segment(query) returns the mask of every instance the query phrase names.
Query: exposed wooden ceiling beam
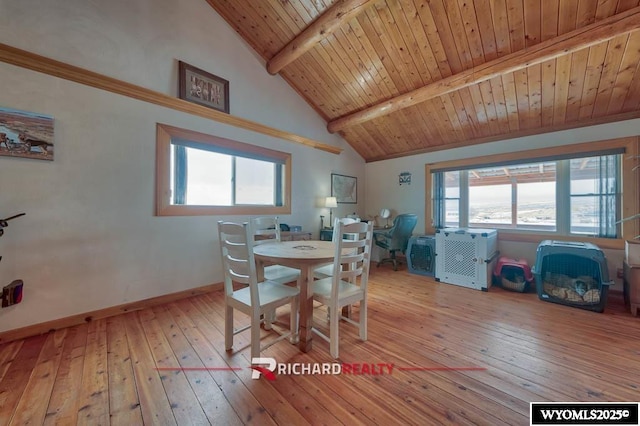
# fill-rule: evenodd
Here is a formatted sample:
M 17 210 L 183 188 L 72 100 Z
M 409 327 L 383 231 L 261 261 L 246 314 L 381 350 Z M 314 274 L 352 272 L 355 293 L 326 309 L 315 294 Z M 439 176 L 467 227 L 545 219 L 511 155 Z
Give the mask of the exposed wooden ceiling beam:
M 329 122 L 327 128 L 332 133 L 403 109 L 426 101 L 479 83 L 501 75 L 506 74 L 562 56 L 609 40 L 621 35 L 640 29 L 640 6 L 540 43 L 531 47 L 512 53 L 467 70 L 382 102 L 357 112 L 349 114 Z
M 316 44 L 338 29 L 345 23 L 364 11 L 368 7 L 374 4 L 375 0 L 339 0 L 321 15 L 301 33 L 292 40 L 273 57 L 267 62 L 267 70 L 270 74 L 275 75 L 285 67 L 309 50 L 313 48 Z

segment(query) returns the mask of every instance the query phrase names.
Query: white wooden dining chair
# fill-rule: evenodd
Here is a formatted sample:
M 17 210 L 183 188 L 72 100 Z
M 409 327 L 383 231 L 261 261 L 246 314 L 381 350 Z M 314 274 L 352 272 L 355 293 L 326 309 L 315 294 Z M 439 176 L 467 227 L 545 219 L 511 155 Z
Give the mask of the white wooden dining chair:
M 225 350 L 231 350 L 233 346 L 233 335 L 251 328 L 251 357 L 259 357 L 260 352 L 280 340 L 290 336 L 292 343 L 297 342 L 299 292 L 298 288 L 268 281 L 258 283 L 257 279 L 256 266 L 253 250 L 253 233 L 248 223 L 241 224 L 237 223 L 218 221 L 218 230 L 224 277 L 225 303 Z M 278 332 L 280 336 L 261 346 L 260 330 L 261 318 L 266 317 L 277 308 L 290 303 L 290 319 L 288 332 Z M 250 325 L 238 329 L 234 329 L 234 309 L 250 316 Z
M 367 340 L 367 292 L 373 229 L 373 224 L 361 222 L 346 224 L 339 222 L 336 226 L 338 235 L 353 234 L 354 239 L 335 238 L 335 256 L 333 266 L 334 275 L 315 281 L 313 299 L 329 308 L 329 334 L 327 335 L 314 326 L 313 331 L 321 337 L 329 342 L 331 356 L 338 359 L 339 353 L 339 324 L 341 319 L 359 327 L 359 336 L 361 340 Z M 342 315 L 342 307 L 358 303 L 359 305 L 359 316 L 358 321 Z
M 281 234 L 279 221 L 278 217 L 258 217 L 250 219 L 251 226 L 254 238 L 254 245 L 262 244 L 275 241 L 281 241 Z M 269 265 L 264 267 L 264 276 L 265 280 L 276 282 L 283 284 L 297 281 L 300 275 L 301 270 L 281 265 Z
M 329 264 L 316 269 L 314 272 L 314 278 L 319 279 L 330 277 L 333 275 L 333 264 Z M 352 218 L 344 217 L 346 218 L 336 218 L 333 227 L 332 241 L 336 241 L 338 234 L 342 238 L 346 237 L 337 233 L 338 226 L 336 225 L 340 222 L 344 224 L 349 224 L 358 222 L 361 220 Z M 352 238 L 351 236 L 347 235 L 347 238 Z

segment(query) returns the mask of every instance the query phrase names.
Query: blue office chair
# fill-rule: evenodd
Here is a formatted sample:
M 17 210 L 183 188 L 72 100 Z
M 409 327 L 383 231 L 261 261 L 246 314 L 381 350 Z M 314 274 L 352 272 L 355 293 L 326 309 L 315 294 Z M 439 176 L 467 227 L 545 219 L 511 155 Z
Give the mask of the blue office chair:
M 416 225 L 418 217 L 414 214 L 399 214 L 394 220 L 392 227 L 388 229 L 374 231 L 374 241 L 377 246 L 389 251 L 391 257 L 384 258 L 377 263 L 378 268 L 382 264 L 388 262 L 393 264 L 393 269 L 397 271 L 399 260 L 396 256 L 397 251 L 404 254 L 407 248 L 409 240 Z

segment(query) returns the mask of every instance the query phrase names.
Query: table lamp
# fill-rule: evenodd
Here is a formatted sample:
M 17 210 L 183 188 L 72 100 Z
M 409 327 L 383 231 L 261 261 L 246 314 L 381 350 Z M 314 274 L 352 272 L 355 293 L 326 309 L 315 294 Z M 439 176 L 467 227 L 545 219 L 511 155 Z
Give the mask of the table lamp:
M 329 208 L 330 212 L 330 227 L 333 227 L 332 214 L 332 209 L 337 207 L 337 198 L 335 197 L 326 197 L 325 202 L 325 207 Z
M 381 209 L 380 214 L 379 214 L 381 218 L 386 219 L 386 225 L 383 227 L 388 228 L 389 226 L 389 219 L 391 215 L 390 209 L 386 208 L 382 208 L 384 209 Z

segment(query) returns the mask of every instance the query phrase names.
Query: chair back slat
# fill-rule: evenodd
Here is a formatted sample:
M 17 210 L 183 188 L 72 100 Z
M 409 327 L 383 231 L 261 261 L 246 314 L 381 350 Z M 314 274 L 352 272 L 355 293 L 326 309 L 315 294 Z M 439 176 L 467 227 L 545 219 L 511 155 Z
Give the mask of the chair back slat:
M 277 242 L 281 241 L 281 234 L 279 220 L 278 216 L 272 217 L 265 216 L 267 217 L 260 217 L 252 218 L 250 222 L 253 237 L 254 245 L 258 245 L 270 242 L 277 241 Z
M 251 281 L 251 272 L 250 268 L 246 259 L 238 259 L 228 255 L 226 258 L 226 266 L 229 273 L 232 278 L 232 281 L 247 285 L 250 285 Z
M 366 244 L 366 240 L 358 239 L 361 237 L 360 236 L 354 233 L 350 233 L 349 235 L 353 235 L 356 240 L 346 239 L 343 240 L 343 248 L 360 248 L 365 246 Z
M 340 279 L 353 283 L 356 278 L 362 275 L 364 268 L 362 267 L 358 267 L 355 269 L 342 270 L 340 273 Z
M 336 241 L 339 235 L 342 239 L 346 236 L 343 234 L 339 234 L 338 229 L 338 223 L 342 223 L 346 225 L 358 222 L 361 220 L 352 218 L 344 217 L 346 218 L 336 218 L 334 221 L 333 226 L 332 241 Z M 348 236 L 345 237 L 349 238 L 353 238 L 353 236 L 346 235 Z
M 362 262 L 364 259 L 364 254 L 363 252 L 350 254 L 344 254 L 344 250 L 343 248 L 343 253 L 340 259 L 340 263 L 343 264 L 351 263 L 356 262 Z
M 232 297 L 234 290 L 233 283 L 237 283 L 250 286 L 250 290 L 251 304 L 260 304 L 257 286 L 257 278 L 256 265 L 253 250 L 253 236 L 252 231 L 248 223 L 239 224 L 237 223 L 218 221 L 218 228 L 220 247 L 222 260 L 222 264 L 225 276 L 225 293 L 227 297 Z
M 370 261 L 370 257 L 373 235 L 373 223 L 357 222 L 347 224 L 336 221 L 335 223 L 336 235 L 345 235 L 349 237 L 345 239 L 341 238 L 334 239 L 335 247 L 334 269 L 332 288 L 332 297 L 337 298 L 340 279 L 359 286 L 362 291 L 366 292 L 368 280 Z

